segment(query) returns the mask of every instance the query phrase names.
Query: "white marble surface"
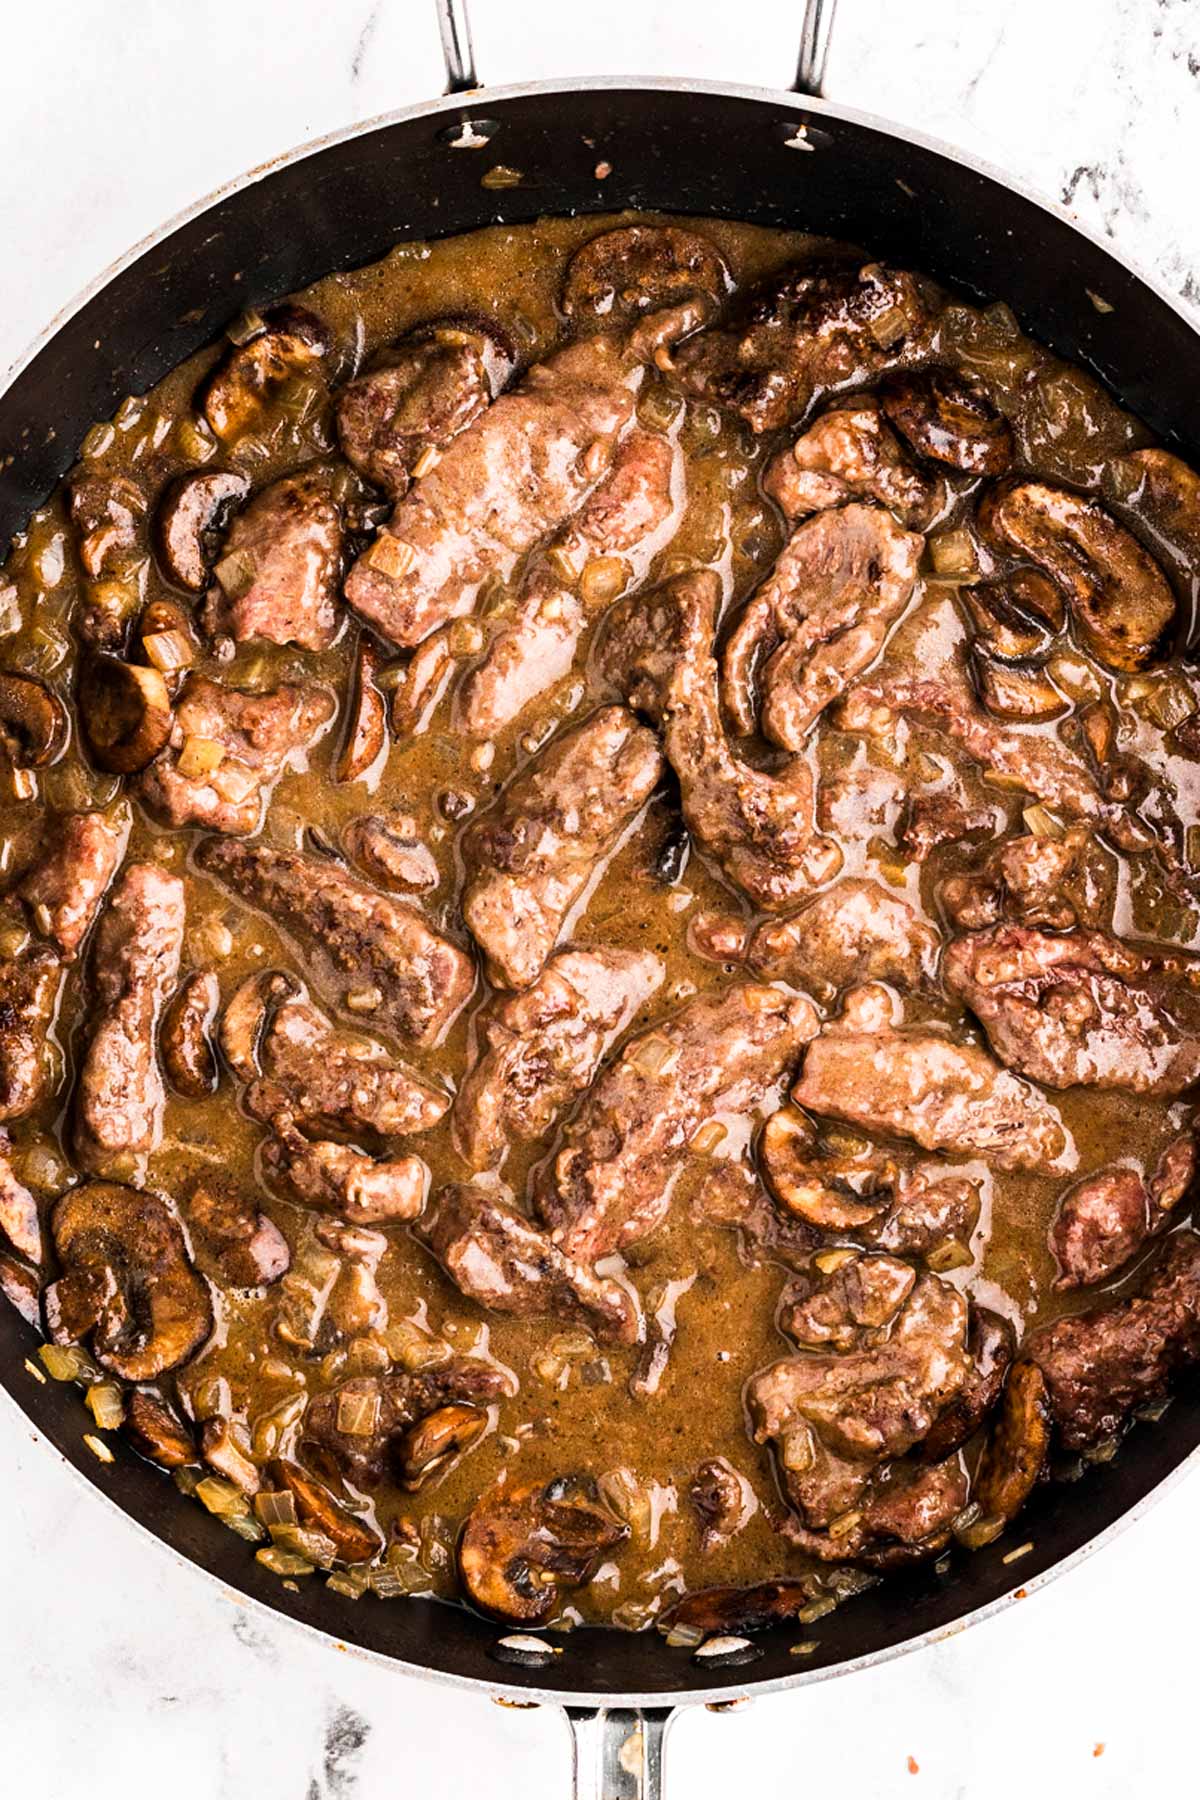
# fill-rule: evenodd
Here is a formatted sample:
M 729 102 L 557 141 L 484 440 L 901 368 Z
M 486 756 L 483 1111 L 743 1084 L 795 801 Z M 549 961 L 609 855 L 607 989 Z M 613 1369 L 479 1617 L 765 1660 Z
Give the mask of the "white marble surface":
M 142 1541 L 88 1496 L 8 1408 L 0 1409 L 0 1542 L 5 1548 L 0 1624 L 0 1793 L 60 1800 L 382 1800 L 394 1793 L 537 1799 L 566 1791 L 566 1741 L 554 1714 L 505 1711 L 447 1689 L 407 1681 L 246 1612 Z M 440 85 L 438 48 L 428 0 L 241 0 L 60 0 L 57 6 L 5 8 L 0 34 L 7 80 L 0 116 L 0 368 L 96 272 L 171 213 L 279 148 L 426 96 Z M 1194 1533 L 1200 1482 L 1193 1476 L 1100 1558 L 1000 1619 L 885 1669 L 757 1704 L 737 1716 L 687 1715 L 671 1741 L 670 1791 L 694 1798 L 782 1788 L 870 1797 L 912 1792 L 930 1799 L 1175 1794 L 1195 1788 L 1191 1625 L 1200 1592 Z M 1200 138 L 1200 22 L 1190 0 L 843 0 L 828 83 L 831 96 L 953 139 L 1069 205 L 1177 292 L 1200 304 L 1200 222 L 1193 191 Z M 480 72 L 494 82 L 572 73 L 666 73 L 768 84 L 787 82 L 794 59 L 795 0 L 615 1 L 587 10 L 555 0 L 475 0 Z

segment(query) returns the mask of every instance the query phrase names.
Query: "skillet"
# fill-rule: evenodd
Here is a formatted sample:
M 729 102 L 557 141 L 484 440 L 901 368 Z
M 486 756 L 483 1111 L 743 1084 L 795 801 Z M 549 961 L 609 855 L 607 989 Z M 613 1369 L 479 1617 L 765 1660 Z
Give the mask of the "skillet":
M 70 466 L 85 430 L 223 330 L 235 277 L 240 301 L 258 306 L 334 270 L 361 266 L 399 242 L 554 214 L 631 208 L 709 214 L 817 232 L 860 243 L 983 300 L 1007 300 L 1027 332 L 1095 373 L 1186 461 L 1200 462 L 1200 341 L 1177 303 L 1059 212 L 948 147 L 818 99 L 833 0 L 806 0 L 796 89 L 786 92 L 673 81 L 556 81 L 478 92 L 464 0 L 437 0 L 450 85 L 447 96 L 341 133 L 256 169 L 141 245 L 51 325 L 0 394 L 0 545 L 6 542 Z M 98 1464 L 82 1443 L 79 1399 L 71 1387 L 37 1383 L 24 1369 L 36 1336 L 8 1307 L 0 1318 L 0 1383 L 45 1440 L 148 1534 L 248 1599 L 412 1675 L 453 1682 L 497 1697 L 564 1706 L 575 1732 L 577 1793 L 618 1799 L 661 1791 L 663 1737 L 674 1709 L 690 1703 L 720 1704 L 862 1668 L 961 1628 L 1090 1554 L 1185 1469 L 1200 1445 L 1200 1385 L 1183 1391 L 1159 1424 L 1137 1427 L 1122 1455 L 1070 1487 L 1042 1488 L 1006 1535 L 938 1575 L 929 1569 L 894 1578 L 823 1620 L 817 1650 L 798 1664 L 784 1634 L 764 1634 L 735 1666 L 702 1665 L 654 1633 L 580 1632 L 546 1660 L 502 1661 L 501 1628 L 439 1602 L 353 1603 L 318 1587 L 291 1593 L 256 1563 L 241 1542 L 119 1444 L 113 1465 Z M 480 177 L 498 162 L 522 172 L 518 187 L 485 188 Z M 1013 1566 L 1004 1557 L 1026 1541 L 1034 1547 Z

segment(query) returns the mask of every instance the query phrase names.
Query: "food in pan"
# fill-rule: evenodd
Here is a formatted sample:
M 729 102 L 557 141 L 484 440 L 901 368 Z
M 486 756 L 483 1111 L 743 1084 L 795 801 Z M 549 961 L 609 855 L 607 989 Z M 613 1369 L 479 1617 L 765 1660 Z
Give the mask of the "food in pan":
M 76 468 L 15 542 L 1 577 L 0 1288 L 44 1337 L 44 1369 L 84 1387 L 97 1452 L 148 1457 L 245 1539 L 279 1578 L 322 1577 L 343 1600 L 439 1594 L 516 1625 L 660 1627 L 674 1643 L 820 1613 L 889 1573 L 996 1540 L 1038 1487 L 1109 1455 L 1200 1355 L 1200 1239 L 1191 1228 L 1200 1050 L 1200 697 L 1185 576 L 1200 555 L 1198 478 L 1086 377 L 1025 338 L 1005 305 L 970 306 L 919 275 L 821 241 L 727 223 L 629 217 L 534 224 L 417 246 L 236 322 L 226 339 L 88 433 Z

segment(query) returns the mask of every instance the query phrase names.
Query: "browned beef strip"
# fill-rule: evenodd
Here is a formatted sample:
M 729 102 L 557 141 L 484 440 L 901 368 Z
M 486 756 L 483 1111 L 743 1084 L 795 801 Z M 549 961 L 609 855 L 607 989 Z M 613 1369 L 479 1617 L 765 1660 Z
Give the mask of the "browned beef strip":
M 855 503 L 808 518 L 794 530 L 768 577 L 746 606 L 724 648 L 722 690 L 726 706 L 740 733 L 753 732 L 759 714 L 755 691 L 761 688 L 761 730 L 784 750 L 800 751 L 818 715 L 879 655 L 889 630 L 913 596 L 923 538 L 900 527 L 885 509 Z
M 905 1460 L 890 1465 L 872 1481 L 853 1513 L 838 1522 L 838 1530 L 812 1530 L 790 1518 L 783 1522 L 783 1534 L 797 1547 L 823 1561 L 857 1563 L 883 1571 L 900 1568 L 938 1554 L 950 1541 L 952 1523 L 965 1506 L 969 1489 L 967 1473 L 956 1456 L 932 1464 Z
M 426 451 L 441 451 L 489 405 L 505 374 L 495 344 L 485 332 L 449 322 L 429 326 L 387 349 L 366 372 L 342 388 L 337 397 L 337 426 L 340 449 L 355 468 L 396 502 L 409 490 L 414 466 Z
M 382 637 L 402 647 L 412 647 L 449 619 L 471 610 L 485 575 L 508 580 L 520 558 L 576 512 L 612 464 L 618 444 L 631 423 L 646 361 L 656 348 L 699 322 L 699 308 L 686 302 L 669 312 L 653 315 L 627 331 L 599 334 L 569 344 L 529 370 L 520 384 L 504 394 L 452 442 L 441 459 L 401 500 L 374 544 L 356 562 L 344 586 L 347 601 Z
M 126 810 L 109 815 L 101 812 L 65 813 L 52 824 L 48 847 L 34 868 L 24 878 L 16 891 L 30 911 L 37 930 L 54 943 L 67 961 L 72 959 L 94 921 L 103 898 L 124 855 L 131 825 Z
M 130 1156 L 137 1157 L 155 1148 L 159 1139 L 165 1095 L 156 1055 L 156 1039 L 162 1012 L 178 980 L 186 910 L 185 883 L 154 864 L 137 863 L 127 866 L 100 921 L 93 946 L 92 975 L 95 1003 L 91 1033 L 78 1081 L 75 1152 L 83 1168 L 99 1172 Z
M 915 1141 L 924 1149 L 985 1156 L 1002 1169 L 1052 1169 L 1060 1167 L 1070 1141 L 1056 1110 L 1034 1087 L 1012 1075 L 983 1051 L 927 1029 L 895 1029 L 890 1022 L 890 1004 L 869 987 L 848 998 L 843 1019 L 827 1027 L 810 1047 L 792 1096 L 796 1103 L 820 1115 Z
M 429 1213 L 420 1221 L 419 1232 L 458 1289 L 489 1310 L 580 1323 L 603 1339 L 629 1344 L 636 1340 L 639 1324 L 637 1302 L 619 1282 L 601 1277 L 567 1255 L 511 1204 L 510 1190 L 475 1182 L 448 1186 L 439 1192 Z
M 699 1465 L 689 1486 L 688 1495 L 701 1527 L 701 1549 L 707 1553 L 721 1548 L 744 1526 L 757 1510 L 758 1502 L 750 1483 L 722 1456 L 713 1456 Z
M 665 752 L 679 780 L 683 815 L 695 842 L 718 862 L 725 874 L 765 910 L 781 910 L 837 872 L 842 855 L 835 844 L 814 834 L 814 774 L 805 758 L 793 755 L 777 772 L 756 768 L 735 756 L 720 719 L 717 666 L 711 650 L 721 583 L 713 571 L 693 571 L 672 579 L 650 593 L 618 603 L 610 615 L 601 662 L 606 677 L 629 697 L 630 704 L 662 727 Z
M 942 971 L 947 987 L 978 1016 L 997 1055 L 1019 1072 L 1052 1087 L 1090 1086 L 1172 1097 L 1191 1087 L 1200 1075 L 1200 961 L 1178 951 L 1130 944 L 1093 929 L 1053 935 L 1029 927 L 1005 925 L 957 939 L 946 951 Z
M 787 426 L 801 417 L 816 394 L 856 379 L 865 382 L 927 342 L 937 302 L 920 277 L 876 264 L 834 263 L 826 260 L 797 265 L 770 277 L 743 307 L 741 319 L 730 329 L 704 331 L 683 347 L 674 358 L 680 381 L 688 392 L 732 408 L 757 434 Z
M 855 1230 L 857 1238 L 899 1256 L 933 1258 L 953 1245 L 966 1250 L 979 1217 L 981 1200 L 979 1180 L 942 1171 L 933 1165 L 913 1170 L 901 1182 L 896 1199 L 885 1213 Z
M 966 1379 L 955 1397 L 941 1413 L 919 1448 L 925 1460 L 940 1460 L 956 1451 L 973 1437 L 998 1400 L 1015 1351 L 1016 1334 L 1008 1320 L 971 1300 L 967 1345 L 971 1363 Z
M 235 1287 L 244 1288 L 268 1285 L 281 1278 L 290 1267 L 291 1251 L 284 1234 L 259 1208 L 251 1192 L 212 1180 L 195 1185 L 187 1207 L 199 1267 Z
M 1023 924 L 1062 930 L 1077 924 L 1096 924 L 1107 907 L 1109 884 L 1089 832 L 1080 825 L 1059 838 L 1019 836 L 990 849 L 978 871 L 946 878 L 937 891 L 943 909 L 961 930 L 974 930 L 994 925 L 1009 917 Z
M 285 768 L 304 769 L 308 751 L 328 727 L 336 709 L 332 695 L 323 686 L 286 684 L 260 695 L 229 688 L 202 675 L 190 675 L 180 695 L 168 745 L 138 779 L 139 793 L 150 811 L 175 829 L 191 824 L 243 836 L 259 830 L 272 786 Z M 197 742 L 219 746 L 222 755 L 216 765 L 201 773 L 188 773 Z
M 890 981 L 907 988 L 917 988 L 931 976 L 939 947 L 938 934 L 920 919 L 907 902 L 868 879 L 854 878 L 839 881 L 796 914 L 762 923 L 749 942 L 747 962 L 761 980 L 785 980 L 823 994 L 868 980 Z
M 418 1419 L 449 1403 L 485 1405 L 513 1395 L 516 1383 L 509 1372 L 483 1359 L 462 1356 L 407 1374 L 396 1369 L 383 1375 L 353 1376 L 326 1393 L 312 1396 L 301 1427 L 301 1450 L 317 1467 L 340 1474 L 360 1488 L 376 1488 L 387 1476 L 393 1441 Z
M 1064 1194 L 1050 1232 L 1050 1247 L 1059 1265 L 1058 1288 L 1065 1289 L 1092 1285 L 1119 1272 L 1152 1236 L 1167 1228 L 1172 1210 L 1191 1191 L 1196 1169 L 1196 1140 L 1190 1130 L 1168 1145 L 1148 1179 L 1138 1167 L 1117 1165 L 1097 1171 L 1072 1187 Z
M 371 985 L 379 991 L 379 1003 L 369 1010 L 370 1022 L 421 1045 L 437 1042 L 470 995 L 475 975 L 469 956 L 431 926 L 416 908 L 380 894 L 330 860 L 213 838 L 202 844 L 195 855 L 200 869 L 221 879 L 245 900 L 266 912 L 306 949 L 306 967 L 317 985 L 334 1004 L 343 1004 L 348 994 Z
M 516 775 L 494 805 L 468 828 L 462 846 L 467 873 L 462 905 L 463 917 L 488 960 L 491 977 L 503 986 L 524 987 L 538 976 L 572 908 L 580 898 L 600 861 L 614 849 L 623 831 L 632 824 L 662 776 L 663 762 L 655 737 L 623 707 L 607 706 L 556 736 Z
M 204 608 L 205 627 L 211 636 L 231 635 L 238 642 L 260 639 L 279 644 L 294 644 L 313 651 L 327 649 L 336 637 L 342 620 L 338 593 L 343 541 L 342 512 L 331 491 L 331 465 L 314 464 L 277 479 L 255 497 L 233 522 Z
M 284 1112 L 274 1114 L 270 1120 L 274 1134 L 264 1143 L 261 1154 L 263 1172 L 292 1200 L 355 1224 L 368 1225 L 410 1220 L 420 1215 L 428 1189 L 429 1169 L 415 1154 L 375 1160 L 350 1144 L 306 1138 Z
M 48 1040 L 57 1011 L 65 970 L 57 953 L 48 945 L 34 945 L 0 964 L 0 1123 L 14 1121 L 31 1113 L 45 1095 L 49 1073 Z
M 541 558 L 525 578 L 513 615 L 502 615 L 485 655 L 464 684 L 459 703 L 463 726 L 472 737 L 490 738 L 519 715 L 532 700 L 569 672 L 582 635 L 600 606 L 643 579 L 650 559 L 668 535 L 676 517 L 677 449 L 666 437 L 634 427 L 619 447 L 610 470 L 576 516 L 555 537 L 548 558 Z
M 918 1277 L 910 1265 L 888 1255 L 856 1255 L 848 1252 L 846 1260 L 823 1272 L 814 1266 L 791 1281 L 781 1297 L 779 1327 L 803 1349 L 843 1352 L 867 1349 L 885 1340 L 887 1331 L 911 1293 Z
M 1026 1341 L 1021 1355 L 1041 1367 L 1048 1385 L 1052 1412 L 1062 1444 L 1076 1452 L 1121 1429 L 1136 1406 L 1162 1396 L 1176 1371 L 1200 1359 L 1200 1236 L 1186 1229 L 1172 1235 L 1140 1293 L 1128 1299 L 1103 1301 L 1089 1310 L 1038 1329 Z
M 910 796 L 905 804 L 896 831 L 897 843 L 913 861 L 924 862 L 940 845 L 959 842 L 981 832 L 995 833 L 996 808 L 969 801 L 961 786 L 956 782 L 931 792 L 919 792 Z
M 941 476 L 916 467 L 885 420 L 875 397 L 866 393 L 837 403 L 773 456 L 763 475 L 763 490 L 779 506 L 789 523 L 854 499 L 874 501 L 892 511 L 911 530 L 924 531 L 947 504 L 947 489 Z
M 7 1138 L 0 1136 L 0 1245 L 5 1243 L 30 1262 L 38 1265 L 42 1259 L 42 1233 L 38 1206 L 35 1198 L 18 1178 L 9 1161 L 8 1152 L 10 1148 Z
M 698 1129 L 721 1114 L 753 1111 L 790 1067 L 819 1024 L 811 1002 L 771 987 L 737 983 L 718 993 L 701 993 L 629 1040 L 593 1085 L 566 1132 L 566 1143 L 538 1200 L 555 1242 L 570 1256 L 587 1263 L 646 1234 L 665 1217 L 673 1188 Z
M 275 1110 L 287 1110 L 299 1128 L 311 1136 L 345 1133 L 384 1138 L 431 1129 L 449 1108 L 449 1097 L 391 1058 L 381 1044 L 337 1029 L 306 999 L 294 996 L 276 1009 L 262 1035 L 259 1051 L 264 1093 L 248 1097 L 249 1111 L 262 1118 Z
M 967 1344 L 968 1302 L 958 1291 L 935 1276 L 924 1273 L 867 1342 L 844 1353 L 804 1351 L 760 1371 L 748 1384 L 747 1399 L 756 1441 L 775 1444 L 788 1497 L 810 1528 L 824 1528 L 858 1501 L 882 1460 L 904 1455 L 925 1437 L 942 1411 L 960 1393 L 972 1366 Z
M 78 534 L 79 558 L 85 574 L 93 580 L 111 572 L 114 558 L 136 546 L 138 537 L 138 521 L 146 512 L 146 497 L 136 483 L 125 476 L 94 472 L 77 475 L 71 480 L 69 505 L 71 520 Z
M 473 1169 L 498 1164 L 513 1141 L 542 1138 L 569 1100 L 587 1088 L 612 1043 L 662 981 L 662 963 L 653 953 L 600 948 L 593 950 L 565 950 L 552 957 L 535 983 L 520 994 L 495 998 L 477 1022 L 479 1056 L 460 1086 L 454 1113 L 457 1143 Z
M 691 1204 L 691 1216 L 695 1224 L 738 1231 L 742 1255 L 752 1264 L 764 1259 L 792 1268 L 807 1268 L 813 1251 L 822 1242 L 820 1233 L 795 1214 L 784 1213 L 774 1202 L 753 1170 L 740 1162 L 716 1159 L 696 1185 Z

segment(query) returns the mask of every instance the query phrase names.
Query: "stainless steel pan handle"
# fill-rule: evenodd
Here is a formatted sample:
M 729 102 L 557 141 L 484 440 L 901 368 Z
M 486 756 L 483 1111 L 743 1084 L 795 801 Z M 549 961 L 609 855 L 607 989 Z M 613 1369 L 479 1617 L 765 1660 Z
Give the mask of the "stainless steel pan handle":
M 792 91 L 816 97 L 821 95 L 837 0 L 804 0 L 797 68 Z M 436 0 L 447 78 L 447 93 L 458 93 L 477 88 L 481 85 L 475 66 L 467 0 Z
M 666 1734 L 676 1714 L 675 1709 L 638 1709 L 615 1707 L 597 1709 L 567 1707 L 565 1711 L 573 1740 L 573 1800 L 663 1800 L 663 1756 Z

